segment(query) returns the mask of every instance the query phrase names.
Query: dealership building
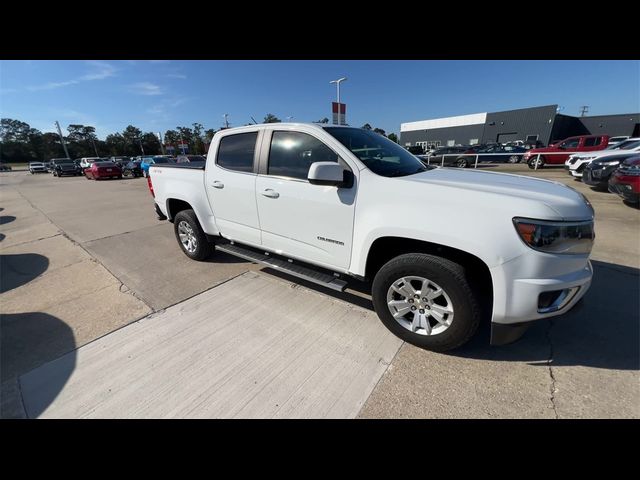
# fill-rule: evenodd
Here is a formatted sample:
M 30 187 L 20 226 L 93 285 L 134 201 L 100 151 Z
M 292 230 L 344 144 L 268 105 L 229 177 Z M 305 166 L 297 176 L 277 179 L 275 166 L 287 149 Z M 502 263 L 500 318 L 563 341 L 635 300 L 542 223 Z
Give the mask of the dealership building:
M 496 142 L 503 143 L 516 140 L 535 142 L 539 141 L 546 145 L 555 141 L 577 135 L 597 134 L 640 136 L 640 113 L 577 117 L 559 114 L 557 105 L 544 106 L 497 112 L 487 112 L 402 123 L 401 128 L 400 143 L 405 146 L 413 146 L 417 145 L 425 147 L 483 144 Z

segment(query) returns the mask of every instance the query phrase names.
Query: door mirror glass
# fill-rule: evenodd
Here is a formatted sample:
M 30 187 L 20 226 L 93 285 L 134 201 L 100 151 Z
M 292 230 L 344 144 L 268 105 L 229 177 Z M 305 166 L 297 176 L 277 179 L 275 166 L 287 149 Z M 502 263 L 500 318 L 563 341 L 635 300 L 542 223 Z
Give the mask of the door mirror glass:
M 339 163 L 331 162 L 316 162 L 311 164 L 308 174 L 308 182 L 314 185 L 324 185 L 342 187 L 345 183 L 345 170 Z

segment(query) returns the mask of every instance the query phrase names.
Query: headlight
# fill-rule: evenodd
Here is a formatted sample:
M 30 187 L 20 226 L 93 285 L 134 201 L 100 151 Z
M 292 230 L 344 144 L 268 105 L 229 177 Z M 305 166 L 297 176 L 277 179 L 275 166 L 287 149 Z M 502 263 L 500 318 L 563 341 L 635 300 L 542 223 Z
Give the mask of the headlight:
M 578 222 L 555 222 L 515 217 L 512 221 L 521 239 L 530 247 L 536 250 L 548 253 L 565 254 L 587 254 L 591 251 L 595 237 L 593 220 Z
M 610 161 L 600 161 L 596 164 L 603 166 L 608 166 L 617 165 L 621 162 L 618 160 L 614 160 Z

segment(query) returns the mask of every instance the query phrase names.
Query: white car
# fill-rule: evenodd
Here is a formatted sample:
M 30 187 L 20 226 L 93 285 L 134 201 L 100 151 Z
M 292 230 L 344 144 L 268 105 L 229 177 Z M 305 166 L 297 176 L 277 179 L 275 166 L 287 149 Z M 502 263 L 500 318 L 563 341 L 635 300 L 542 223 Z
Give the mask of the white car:
M 372 301 L 378 317 L 389 330 L 405 341 L 426 349 L 443 352 L 460 346 L 473 336 L 481 321 L 491 321 L 493 345 L 507 343 L 520 337 L 529 323 L 567 313 L 583 297 L 591 285 L 592 269 L 589 257 L 594 241 L 594 210 L 582 194 L 560 183 L 517 175 L 427 166 L 399 145 L 371 131 L 345 126 L 292 123 L 274 123 L 226 129 L 214 134 L 206 165 L 151 164 L 148 181 L 158 218 L 171 220 L 178 243 L 185 256 L 202 261 L 218 250 L 268 266 L 334 290 L 343 291 L 350 279 L 372 280 Z M 250 308 L 255 292 L 242 292 Z
M 40 173 L 47 173 L 48 171 L 47 166 L 42 162 L 30 162 L 29 165 L 29 170 L 31 174 Z
M 603 150 L 589 152 L 579 153 L 570 156 L 565 162 L 565 168 L 574 178 L 581 178 L 585 167 L 594 160 L 606 156 L 616 153 L 623 150 L 628 151 L 640 151 L 640 137 L 634 137 L 626 140 L 613 146 L 609 146 Z
M 631 138 L 629 137 L 631 136 L 613 136 L 615 137 L 610 137 L 608 143 L 609 146 L 614 146 L 623 142 Z
M 80 161 L 80 165 L 82 169 L 88 168 L 94 163 L 98 161 L 111 161 L 110 159 L 106 159 L 99 157 L 82 157 Z

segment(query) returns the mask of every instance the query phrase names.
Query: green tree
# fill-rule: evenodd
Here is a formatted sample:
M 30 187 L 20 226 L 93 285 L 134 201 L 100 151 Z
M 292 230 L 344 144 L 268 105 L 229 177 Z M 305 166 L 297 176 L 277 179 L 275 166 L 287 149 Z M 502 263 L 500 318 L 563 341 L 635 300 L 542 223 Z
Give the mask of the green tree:
M 157 155 L 161 153 L 161 149 L 159 139 L 155 134 L 151 132 L 146 132 L 141 137 L 141 141 L 144 149 L 145 155 Z
M 318 123 L 325 124 L 329 123 L 329 119 L 326 117 L 325 117 L 313 123 Z
M 268 113 L 264 118 L 263 123 L 280 123 L 281 121 L 279 118 L 274 115 L 270 113 Z
M 126 146 L 126 142 L 122 134 L 118 133 L 114 133 L 116 134 L 111 134 L 106 137 L 105 146 L 109 156 L 120 156 L 127 155 Z
M 382 129 L 378 128 L 374 128 L 373 130 L 374 132 L 379 134 L 383 136 L 386 136 L 386 132 Z
M 390 140 L 396 143 L 400 143 L 399 142 L 397 135 L 395 133 L 391 133 L 386 137 Z
M 18 120 L 6 118 L 2 118 L 0 121 L 0 142 L 29 142 L 29 135 L 31 128 L 29 124 Z
M 197 154 L 204 153 L 205 150 L 203 137 L 204 127 L 201 123 L 193 123 L 193 147 L 192 153 Z
M 141 155 L 140 142 L 142 135 L 142 131 L 138 128 L 131 125 L 128 125 L 122 133 L 123 138 L 125 143 L 124 152 L 123 154 L 126 156 L 134 156 Z
M 360 128 L 367 130 L 372 130 L 371 124 L 367 123 L 365 124 Z

